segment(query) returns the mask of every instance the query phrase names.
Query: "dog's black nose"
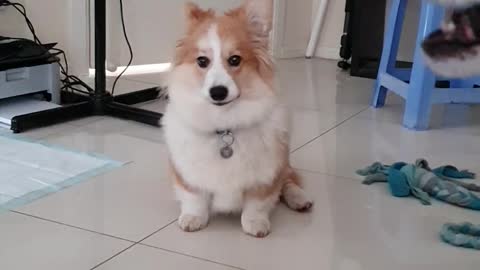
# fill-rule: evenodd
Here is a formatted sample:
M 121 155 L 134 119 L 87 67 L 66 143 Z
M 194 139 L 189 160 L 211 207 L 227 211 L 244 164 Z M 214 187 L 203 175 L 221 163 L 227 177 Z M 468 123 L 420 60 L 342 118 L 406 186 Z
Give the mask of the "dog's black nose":
M 211 98 L 215 101 L 222 101 L 226 99 L 228 95 L 228 89 L 224 86 L 219 85 L 221 86 L 216 86 L 211 88 L 210 90 L 210 94 Z

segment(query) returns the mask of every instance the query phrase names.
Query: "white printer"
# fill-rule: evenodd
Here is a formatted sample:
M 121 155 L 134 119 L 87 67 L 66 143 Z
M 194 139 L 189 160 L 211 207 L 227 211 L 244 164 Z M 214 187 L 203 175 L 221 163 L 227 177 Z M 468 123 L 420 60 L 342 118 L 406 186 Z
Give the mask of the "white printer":
M 60 86 L 61 88 L 59 62 L 57 57 L 51 55 L 47 50 L 55 44 L 50 45 L 40 46 L 32 41 L 24 39 L 5 39 L 0 41 L 0 100 L 2 99 L 40 93 L 44 94 L 46 100 L 58 104 L 60 103 Z
M 16 39 L 0 38 L 0 125 L 7 127 L 11 124 L 11 120 L 16 116 L 53 108 L 58 107 L 61 102 L 60 92 L 61 88 L 60 69 L 58 57 L 51 55 L 48 51 L 56 44 L 45 45 L 41 46 L 29 40 L 23 39 Z

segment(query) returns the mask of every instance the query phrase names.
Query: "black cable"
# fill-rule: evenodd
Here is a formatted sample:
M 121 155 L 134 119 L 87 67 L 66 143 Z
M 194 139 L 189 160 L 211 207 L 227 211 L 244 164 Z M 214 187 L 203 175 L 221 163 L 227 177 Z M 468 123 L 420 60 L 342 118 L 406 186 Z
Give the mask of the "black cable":
M 129 50 L 130 58 L 128 63 L 124 70 L 117 76 L 113 84 L 112 88 L 112 92 L 111 93 L 113 97 L 115 90 L 118 81 L 131 65 L 133 61 L 134 57 L 134 55 L 132 47 L 127 34 L 124 15 L 123 0 L 119 0 L 120 5 L 120 9 L 121 19 L 124 37 L 127 44 Z
M 14 8 L 21 14 L 22 14 L 25 20 L 27 25 L 33 36 L 35 42 L 39 44 L 43 44 L 42 43 L 38 37 L 35 30 L 33 25 L 29 18 L 28 18 L 25 6 L 23 4 L 14 2 L 6 1 L 6 3 L 2 5 L 5 6 L 10 6 Z
M 10 59 L 10 58 L 23 59 L 43 56 L 49 53 L 49 51 L 45 48 L 42 46 L 39 47 L 42 49 L 42 52 L 36 55 L 23 56 L 19 56 L 18 54 L 19 52 L 17 51 L 4 57 L 0 58 L 0 61 L 4 61 Z M 23 38 L 9 37 L 5 37 L 1 40 L 12 40 L 12 42 L 17 41 L 26 41 L 31 42 L 31 40 Z
M 69 67 L 67 57 L 65 51 L 57 48 L 46 49 L 43 44 L 38 37 L 32 22 L 28 17 L 25 6 L 23 4 L 6 0 L 2 0 L 4 1 L 0 1 L 0 6 L 9 6 L 14 8 L 23 16 L 30 31 L 33 37 L 34 42 L 46 51 L 44 52 L 47 53 L 51 50 L 56 51 L 56 53 L 52 53 L 53 56 L 63 55 L 65 65 L 64 67 L 60 61 L 59 65 L 61 69 L 61 73 L 64 77 L 61 81 L 64 85 L 61 89 L 69 89 L 73 91 L 71 92 L 77 91 L 77 92 L 89 94 L 94 91 L 93 89 L 76 76 L 69 74 Z M 72 87 L 73 83 L 79 84 L 88 90 L 88 92 Z M 30 40 L 22 38 L 12 38 L 19 40 Z

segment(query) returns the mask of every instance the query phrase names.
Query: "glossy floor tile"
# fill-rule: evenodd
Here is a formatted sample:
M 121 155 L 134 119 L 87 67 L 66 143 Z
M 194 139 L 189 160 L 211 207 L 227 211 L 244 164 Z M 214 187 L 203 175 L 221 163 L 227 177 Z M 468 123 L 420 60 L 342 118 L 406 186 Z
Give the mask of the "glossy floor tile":
M 439 130 L 442 132 L 454 134 L 468 134 L 477 136 L 480 135 L 480 108 L 478 104 L 473 105 L 457 104 L 447 104 L 443 105 L 433 105 L 432 114 L 430 121 L 430 131 L 435 130 Z M 369 108 L 358 115 L 360 118 L 364 118 L 380 122 L 386 122 L 400 125 L 403 121 L 403 115 L 404 105 L 402 101 L 400 104 L 388 104 L 384 107 L 379 109 Z
M 402 126 L 403 101 L 389 94 L 387 104 L 382 110 L 368 108 L 374 80 L 351 77 L 337 69 L 335 62 L 319 60 L 277 60 L 277 90 L 283 103 L 291 112 L 291 162 L 304 176 L 308 192 L 316 200 L 313 212 L 306 214 L 295 213 L 281 206 L 273 213 L 273 232 L 267 239 L 254 239 L 242 233 L 239 217 L 216 217 L 206 230 L 196 233 L 183 233 L 176 225 L 178 210 L 168 176 L 168 156 L 162 129 L 104 116 L 92 117 L 20 134 L 27 138 L 79 151 L 102 154 L 125 163 L 122 167 L 31 203 L 12 212 L 0 212 L 0 269 L 50 269 L 55 270 L 74 269 L 136 269 L 140 270 L 167 269 L 219 269 L 374 270 L 417 270 L 478 269 L 480 258 L 475 251 L 451 247 L 440 240 L 438 233 L 443 223 L 468 221 L 480 224 L 480 215 L 476 212 L 453 207 L 433 200 L 433 206 L 426 207 L 414 198 L 399 199 L 391 196 L 386 185 L 363 186 L 355 171 L 375 161 L 389 163 L 401 160 L 412 161 L 420 157 L 428 159 L 432 165 L 452 164 L 480 173 L 480 106 L 456 105 L 435 106 L 432 113 L 431 130 L 423 132 L 409 131 Z M 119 83 L 118 94 L 165 84 L 165 74 L 125 76 Z M 136 106 L 162 113 L 165 108 L 165 100 L 159 99 Z
M 377 161 L 389 164 L 398 161 L 414 162 L 418 158 L 426 158 L 433 167 L 449 164 L 474 171 L 480 171 L 478 166 L 480 159 L 480 144 L 476 143 L 480 137 L 460 132 L 453 134 L 443 130 L 433 130 L 426 132 L 417 132 L 408 130 L 400 125 L 387 122 L 369 120 L 357 117 L 352 119 L 335 129 L 295 152 L 291 156 L 291 160 L 294 167 L 318 172 L 347 177 L 355 177 L 355 171 Z
M 101 263 L 117 253 L 132 245 L 132 243 L 86 231 L 14 213 L 2 213 L 0 216 L 0 269 L 24 270 L 29 269 L 64 269 L 79 270 L 90 269 Z
M 469 220 L 480 223 L 480 217 L 477 213 L 447 206 L 439 203 L 429 207 L 423 206 L 415 199 L 395 199 L 390 196 L 385 185 L 365 186 L 358 181 L 320 174 L 303 172 L 306 188 L 316 201 L 312 213 L 302 214 L 295 213 L 282 206 L 274 214 L 272 218 L 273 232 L 268 238 L 260 240 L 244 236 L 241 229 L 239 217 L 228 217 L 214 218 L 206 230 L 195 233 L 183 233 L 175 223 L 147 239 L 143 243 L 195 256 L 222 262 L 247 269 L 309 269 L 356 270 L 409 269 L 421 270 L 450 269 L 457 266 L 458 261 L 462 262 L 463 269 L 477 269 L 480 258 L 476 251 L 468 251 L 451 247 L 442 243 L 438 237 L 438 233 L 443 223 L 448 221 Z M 453 214 L 445 218 L 445 211 Z M 443 254 L 439 259 L 438 254 Z
M 136 246 L 126 251 L 120 256 L 116 257 L 97 268 L 100 270 L 148 270 L 171 269 L 211 270 L 226 270 L 239 269 L 234 267 L 217 263 L 203 259 L 195 258 L 141 245 L 136 245 Z
M 133 241 L 138 241 L 176 220 L 178 214 L 177 205 L 174 200 L 171 184 L 164 175 L 166 171 L 152 165 L 144 165 L 132 163 L 121 168 L 100 176 L 95 177 L 86 182 L 32 203 L 16 210 L 17 211 L 82 228 Z M 146 167 L 157 168 L 152 169 Z

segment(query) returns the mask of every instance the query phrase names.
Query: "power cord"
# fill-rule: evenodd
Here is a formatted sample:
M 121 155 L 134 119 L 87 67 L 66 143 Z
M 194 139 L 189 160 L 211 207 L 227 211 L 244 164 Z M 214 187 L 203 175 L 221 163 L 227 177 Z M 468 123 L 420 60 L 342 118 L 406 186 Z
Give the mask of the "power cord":
M 79 92 L 85 94 L 92 94 L 95 90 L 92 88 L 79 78 L 76 76 L 69 74 L 69 67 L 67 57 L 65 51 L 57 48 L 53 48 L 49 50 L 56 51 L 51 55 L 57 56 L 62 55 L 64 60 L 65 66 L 60 62 L 61 73 L 65 77 L 61 80 L 63 85 L 62 90 L 67 90 L 69 89 L 73 92 Z M 124 69 L 116 78 L 113 84 L 111 94 L 113 96 L 115 92 L 116 87 L 119 80 L 129 68 L 133 62 L 134 58 L 134 54 L 130 40 L 127 33 L 124 12 L 124 7 L 123 0 L 119 0 L 122 26 L 123 33 L 126 43 L 128 47 L 130 56 L 129 61 L 127 65 Z M 14 2 L 7 0 L 0 0 L 0 6 L 10 6 L 14 8 L 23 16 L 30 31 L 33 37 L 35 43 L 44 48 L 43 44 L 38 37 L 32 22 L 27 15 L 26 9 L 24 5 L 20 3 Z M 77 86 L 79 85 L 83 87 L 88 91 L 84 91 L 73 86 Z M 45 53 L 50 52 L 46 48 Z
M 33 41 L 42 48 L 45 50 L 45 54 L 50 52 L 50 50 L 55 51 L 54 53 L 50 53 L 54 56 L 58 56 L 62 55 L 65 66 L 61 62 L 59 63 L 61 70 L 61 72 L 64 77 L 61 81 L 63 85 L 62 90 L 70 90 L 73 92 L 79 92 L 85 94 L 91 94 L 95 90 L 76 76 L 69 74 L 69 69 L 68 60 L 65 51 L 60 49 L 56 48 L 47 49 L 43 44 L 39 38 L 32 23 L 27 14 L 25 6 L 23 4 L 6 0 L 0 0 L 0 6 L 12 7 L 16 9 L 24 18 L 27 25 L 33 37 Z M 75 87 L 79 85 L 83 87 L 88 90 L 86 91 L 82 90 Z M 24 40 L 30 40 L 22 38 L 9 38 L 7 39 Z
M 122 27 L 125 40 L 129 50 L 130 57 L 129 61 L 127 65 L 124 69 L 116 78 L 113 84 L 112 89 L 112 95 L 113 97 L 116 87 L 116 86 L 119 80 L 132 64 L 134 57 L 134 55 L 132 47 L 130 42 L 129 39 L 126 28 L 124 12 L 123 4 L 123 0 L 119 0 L 120 6 L 120 11 Z

